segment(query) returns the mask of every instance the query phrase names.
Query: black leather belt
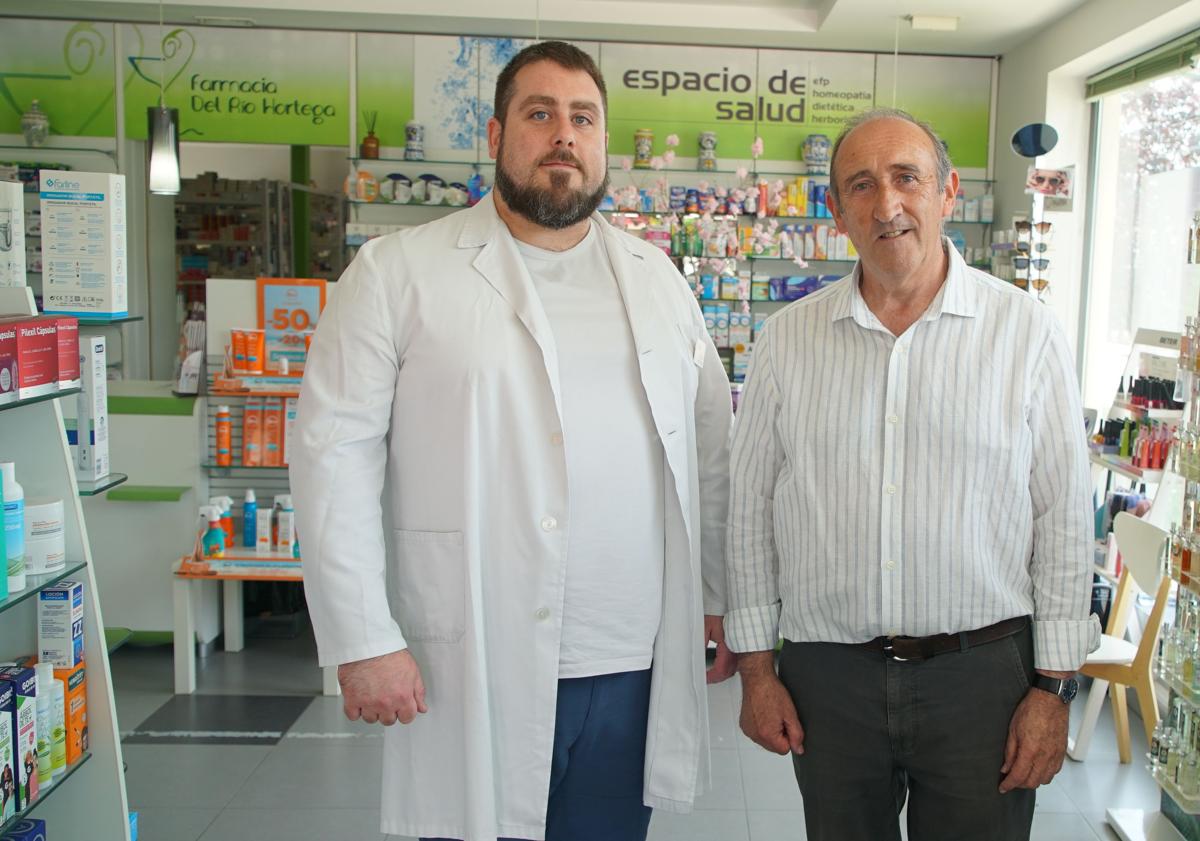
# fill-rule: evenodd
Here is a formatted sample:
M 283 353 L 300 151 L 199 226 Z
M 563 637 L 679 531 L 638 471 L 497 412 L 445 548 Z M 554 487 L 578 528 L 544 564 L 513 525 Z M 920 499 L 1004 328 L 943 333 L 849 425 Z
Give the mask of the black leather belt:
M 875 651 L 880 651 L 886 658 L 898 661 L 921 661 L 946 653 L 966 650 L 972 647 L 996 641 L 1020 632 L 1028 626 L 1030 617 L 1022 616 L 1005 620 L 983 628 L 952 634 L 940 634 L 922 637 L 897 636 L 893 637 L 881 636 L 859 646 Z

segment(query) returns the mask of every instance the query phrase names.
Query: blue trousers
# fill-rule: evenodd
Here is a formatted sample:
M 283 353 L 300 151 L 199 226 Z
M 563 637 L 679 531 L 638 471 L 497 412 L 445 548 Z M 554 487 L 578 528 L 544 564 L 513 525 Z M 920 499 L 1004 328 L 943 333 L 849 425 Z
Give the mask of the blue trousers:
M 651 670 L 559 680 L 547 819 L 546 841 L 645 841 L 652 810 L 643 805 L 643 774 L 651 679 Z M 421 839 L 421 841 L 449 841 L 445 839 Z

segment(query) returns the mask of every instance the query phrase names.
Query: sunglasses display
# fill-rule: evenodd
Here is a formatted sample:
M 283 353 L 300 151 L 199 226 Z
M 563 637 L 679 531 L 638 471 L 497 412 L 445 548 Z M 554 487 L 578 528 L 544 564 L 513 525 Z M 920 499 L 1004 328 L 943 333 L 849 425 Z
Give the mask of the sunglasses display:
M 1033 242 L 1025 241 L 1017 241 L 1014 245 L 1016 251 L 1023 254 L 1027 254 L 1032 250 L 1038 253 L 1045 253 L 1049 248 L 1049 244 L 1044 241 Z
M 1034 230 L 1038 233 L 1043 235 L 1050 232 L 1052 226 L 1051 222 L 1045 221 L 1033 223 L 1026 220 L 1018 220 L 1013 223 L 1015 229 L 1020 232 L 1027 232 Z
M 1040 272 L 1048 268 L 1049 263 L 1049 259 L 1045 258 L 1030 259 L 1029 257 L 1014 257 L 1012 261 L 1015 268 L 1020 269 L 1027 269 L 1031 267 Z

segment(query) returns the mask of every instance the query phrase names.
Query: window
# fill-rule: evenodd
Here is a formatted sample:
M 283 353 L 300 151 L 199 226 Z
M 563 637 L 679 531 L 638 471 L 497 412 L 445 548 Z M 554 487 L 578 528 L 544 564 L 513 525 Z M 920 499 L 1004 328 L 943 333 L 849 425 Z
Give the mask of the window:
M 1097 173 L 1093 206 L 1092 268 L 1089 286 L 1084 405 L 1103 410 L 1109 406 L 1136 329 L 1145 328 L 1182 332 L 1185 318 L 1197 313 L 1198 276 L 1185 265 L 1188 224 L 1200 207 L 1200 71 L 1189 68 L 1104 95 L 1098 102 L 1095 159 Z

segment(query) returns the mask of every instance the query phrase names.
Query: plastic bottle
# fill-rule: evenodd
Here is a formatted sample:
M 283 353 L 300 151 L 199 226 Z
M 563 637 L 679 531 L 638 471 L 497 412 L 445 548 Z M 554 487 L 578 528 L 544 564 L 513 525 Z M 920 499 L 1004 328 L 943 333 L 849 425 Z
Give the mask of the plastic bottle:
M 2 478 L 0 478 L 0 600 L 5 599 L 8 595 L 7 564 L 6 539 L 6 530 L 4 526 L 4 518 L 3 513 L 5 509 L 4 503 L 3 484 Z
M 295 549 L 295 525 L 293 504 L 291 495 L 284 495 L 281 500 L 282 504 L 279 516 L 278 543 L 278 550 L 290 557 L 294 555 Z
M 14 462 L 1 462 L 0 469 L 3 479 L 4 523 L 7 569 L 7 587 L 10 594 L 22 591 L 26 588 L 24 525 L 24 491 L 16 479 L 15 466 Z
M 220 524 L 220 512 L 216 506 L 209 505 L 201 507 L 201 513 L 206 519 L 206 529 L 202 538 L 203 555 L 207 558 L 224 558 L 225 533 Z
M 235 529 L 232 514 L 233 499 L 227 495 L 220 498 L 221 504 L 221 526 L 225 533 L 225 549 L 232 549 L 236 544 Z
M 216 465 L 221 466 L 232 466 L 232 424 L 230 407 L 226 405 L 219 405 L 217 411 L 215 426 L 216 452 Z
M 51 730 L 52 734 L 51 753 L 53 775 L 56 779 L 62 775 L 66 769 L 66 740 L 67 736 L 65 696 L 65 681 L 56 678 L 52 681 Z
M 53 742 L 52 724 L 53 688 L 54 678 L 52 664 L 40 663 L 35 666 L 36 678 L 36 732 L 37 772 L 39 788 L 49 785 L 53 776 L 52 746 Z
M 257 504 L 254 489 L 247 489 L 245 495 L 243 506 L 243 536 L 242 545 L 246 548 L 254 548 L 256 544 L 257 516 Z

